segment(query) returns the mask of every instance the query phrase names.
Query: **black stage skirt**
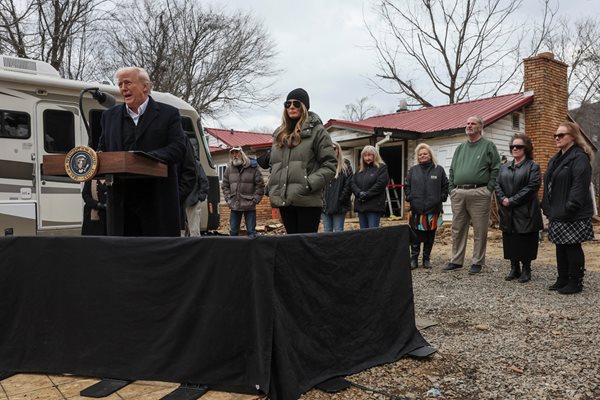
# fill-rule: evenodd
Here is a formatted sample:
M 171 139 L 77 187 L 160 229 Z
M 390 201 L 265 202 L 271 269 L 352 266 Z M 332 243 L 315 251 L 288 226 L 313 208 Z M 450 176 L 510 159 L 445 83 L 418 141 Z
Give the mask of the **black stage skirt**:
M 509 233 L 503 232 L 503 241 L 504 259 L 519 261 L 526 261 L 535 260 L 537 257 L 539 240 L 539 232 L 521 233 Z

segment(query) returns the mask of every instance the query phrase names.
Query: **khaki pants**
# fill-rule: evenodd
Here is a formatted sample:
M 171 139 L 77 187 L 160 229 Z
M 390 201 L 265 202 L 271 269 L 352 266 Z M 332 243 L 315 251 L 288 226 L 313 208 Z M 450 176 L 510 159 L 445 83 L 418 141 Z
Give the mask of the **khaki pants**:
M 196 237 L 200 236 L 201 209 L 202 202 L 198 201 L 194 206 L 186 207 L 186 213 L 190 237 Z
M 485 187 L 471 189 L 454 189 L 450 194 L 453 217 L 452 224 L 452 256 L 451 263 L 463 265 L 465 257 L 469 226 L 473 226 L 474 247 L 473 252 L 472 264 L 485 265 L 485 258 L 491 201 L 491 192 Z

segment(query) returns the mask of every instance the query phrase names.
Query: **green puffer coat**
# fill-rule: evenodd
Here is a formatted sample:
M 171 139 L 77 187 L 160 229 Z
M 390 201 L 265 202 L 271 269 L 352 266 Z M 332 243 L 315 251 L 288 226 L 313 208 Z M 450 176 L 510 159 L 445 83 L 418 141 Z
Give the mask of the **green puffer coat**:
M 322 193 L 325 186 L 334 176 L 337 164 L 335 153 L 331 139 L 317 114 L 309 111 L 309 117 L 302 127 L 301 142 L 298 146 L 291 148 L 285 146 L 281 148 L 276 145 L 275 140 L 278 130 L 275 131 L 270 157 L 271 173 L 268 186 L 268 193 L 272 207 L 278 208 L 287 206 L 308 207 L 323 207 Z

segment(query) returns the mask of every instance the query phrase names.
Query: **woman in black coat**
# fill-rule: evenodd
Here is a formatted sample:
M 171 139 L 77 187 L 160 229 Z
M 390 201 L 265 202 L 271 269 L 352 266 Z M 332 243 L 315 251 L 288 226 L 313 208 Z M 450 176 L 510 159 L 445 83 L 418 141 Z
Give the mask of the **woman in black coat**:
M 532 143 L 529 137 L 523 134 L 517 134 L 512 137 L 509 148 L 513 157 L 512 162 L 502 165 L 497 179 L 495 190 L 499 206 L 500 228 L 503 234 L 503 240 L 504 258 L 510 260 L 511 266 L 509 274 L 504 279 L 509 281 L 518 278 L 520 283 L 528 282 L 531 277 L 531 261 L 537 259 L 539 232 L 543 227 L 542 217 L 537 194 L 541 184 L 541 174 L 539 165 L 533 161 L 533 150 Z
M 578 125 L 570 122 L 562 122 L 553 136 L 560 151 L 550 159 L 544 178 L 544 195 L 542 203 L 542 211 L 549 218 L 548 239 L 556 245 L 556 252 L 558 277 L 555 283 L 548 290 L 557 290 L 562 294 L 571 294 L 581 292 L 583 288 L 583 280 L 585 268 L 585 258 L 581 245 L 583 241 L 593 240 L 594 236 L 591 218 L 594 213 L 592 196 L 590 187 L 592 170 L 591 166 L 592 152 L 585 141 Z
M 106 214 L 107 188 L 103 180 L 91 180 L 86 182 L 85 181 L 82 191 L 82 195 L 84 202 L 84 211 L 81 235 L 106 235 Z
M 434 241 L 437 228 L 442 222 L 443 202 L 447 201 L 449 183 L 443 167 L 437 165 L 431 147 L 424 143 L 420 143 L 415 150 L 415 165 L 409 170 L 405 181 L 404 192 L 406 201 L 410 203 L 410 210 L 409 225 L 411 229 L 411 269 L 417 269 L 421 243 L 423 243 L 423 267 L 431 268 L 430 256 Z
M 350 162 L 343 157 L 341 148 L 339 144 L 334 141 L 333 146 L 336 153 L 337 165 L 336 170 L 336 174 L 325 187 L 324 194 L 324 204 L 322 213 L 323 229 L 326 232 L 335 232 L 344 230 L 345 215 L 350 209 L 351 205 L 350 201 L 351 193 L 351 183 L 353 172 Z
M 354 209 L 358 214 L 361 229 L 368 228 L 378 227 L 381 215 L 385 213 L 385 202 L 386 198 L 385 191 L 389 178 L 386 164 L 382 160 L 377 149 L 373 146 L 368 145 L 364 147 L 361 152 L 360 167 L 358 172 L 354 174 L 351 184 L 352 190 L 355 196 Z

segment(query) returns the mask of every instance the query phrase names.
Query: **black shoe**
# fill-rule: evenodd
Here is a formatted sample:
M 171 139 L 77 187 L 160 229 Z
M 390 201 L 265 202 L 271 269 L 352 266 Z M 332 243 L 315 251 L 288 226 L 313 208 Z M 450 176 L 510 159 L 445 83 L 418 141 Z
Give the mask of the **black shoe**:
M 581 292 L 583 289 L 583 283 L 581 279 L 569 279 L 569 282 L 563 287 L 559 289 L 558 288 L 558 293 L 567 295 L 568 294 L 573 294 Z
M 413 270 L 417 268 L 418 266 L 418 261 L 415 259 L 411 259 L 411 270 Z
M 519 262 L 511 262 L 511 269 L 509 273 L 505 278 L 506 281 L 510 281 L 519 278 L 521 275 L 521 271 L 520 267 Z
M 530 265 L 524 265 L 523 268 L 522 273 L 518 281 L 521 283 L 525 283 L 531 280 L 531 269 Z
M 477 274 L 481 272 L 482 266 L 477 264 L 472 264 L 469 270 L 469 274 Z
M 429 259 L 424 259 L 423 262 L 423 267 L 427 269 L 431 269 L 432 267 L 431 263 Z
M 449 263 L 444 269 L 445 271 L 449 271 L 458 269 L 463 267 L 463 265 L 459 264 Z
M 553 291 L 559 290 L 560 289 L 566 286 L 568 282 L 568 280 L 566 279 L 557 278 L 556 282 L 548 287 L 548 290 Z

